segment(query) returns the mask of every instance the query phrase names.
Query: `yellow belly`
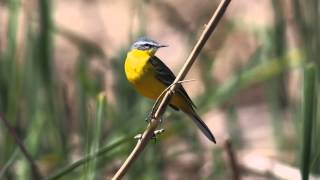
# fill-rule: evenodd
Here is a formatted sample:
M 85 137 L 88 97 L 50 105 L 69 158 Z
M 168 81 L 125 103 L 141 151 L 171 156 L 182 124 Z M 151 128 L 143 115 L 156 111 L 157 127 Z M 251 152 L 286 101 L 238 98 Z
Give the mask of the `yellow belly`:
M 156 99 L 166 87 L 165 85 L 158 81 L 155 77 L 155 72 L 151 64 L 147 63 L 150 56 L 146 53 L 142 51 L 138 51 L 132 50 L 134 51 L 129 52 L 126 59 L 125 64 L 125 70 L 126 76 L 128 80 L 135 88 L 142 95 L 152 99 Z
M 155 71 L 153 66 L 148 62 L 150 55 L 142 51 L 134 50 L 129 52 L 125 61 L 125 70 L 126 76 L 128 80 L 135 88 L 140 94 L 151 99 L 157 99 L 160 95 L 167 87 L 166 85 L 159 81 L 156 77 Z M 171 103 L 180 109 L 185 110 L 189 109 L 188 105 L 181 95 L 176 94 L 171 98 Z

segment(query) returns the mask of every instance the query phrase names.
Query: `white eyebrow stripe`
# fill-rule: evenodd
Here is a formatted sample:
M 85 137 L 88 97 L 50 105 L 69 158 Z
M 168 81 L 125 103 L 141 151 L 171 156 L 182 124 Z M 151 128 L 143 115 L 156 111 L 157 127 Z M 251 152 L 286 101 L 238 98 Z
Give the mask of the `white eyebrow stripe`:
M 139 41 L 135 43 L 135 44 L 139 46 L 140 45 L 146 45 L 147 44 L 153 46 L 158 46 L 158 44 L 153 42 L 147 41 Z

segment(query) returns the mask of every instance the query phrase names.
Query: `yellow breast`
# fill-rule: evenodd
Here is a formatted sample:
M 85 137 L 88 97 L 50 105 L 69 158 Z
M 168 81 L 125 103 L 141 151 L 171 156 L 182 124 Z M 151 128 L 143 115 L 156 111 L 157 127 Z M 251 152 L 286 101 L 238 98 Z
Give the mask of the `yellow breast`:
M 147 63 L 150 56 L 142 51 L 136 50 L 131 50 L 127 55 L 127 57 L 125 61 L 125 71 L 127 78 L 130 81 L 128 82 L 134 83 L 140 80 L 144 74 L 148 67 L 147 68 Z
M 127 55 L 127 57 L 125 61 L 125 70 L 126 76 L 128 80 L 135 88 L 142 95 L 152 99 L 156 99 L 166 87 L 165 86 L 165 85 L 158 81 L 155 76 L 156 74 L 153 67 L 148 61 L 150 57 L 149 53 L 144 51 L 136 50 L 131 50 Z

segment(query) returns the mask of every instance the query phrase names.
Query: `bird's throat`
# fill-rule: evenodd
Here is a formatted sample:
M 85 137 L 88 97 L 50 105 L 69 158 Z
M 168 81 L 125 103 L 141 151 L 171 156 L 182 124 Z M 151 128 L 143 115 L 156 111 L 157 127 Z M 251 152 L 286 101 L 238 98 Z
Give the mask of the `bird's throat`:
M 148 63 L 150 56 L 149 52 L 145 51 L 138 50 L 134 49 L 135 50 L 131 50 L 127 55 L 127 57 L 125 63 L 125 72 L 128 80 L 132 83 L 137 83 L 145 76 L 147 71 L 148 71 L 149 65 Z

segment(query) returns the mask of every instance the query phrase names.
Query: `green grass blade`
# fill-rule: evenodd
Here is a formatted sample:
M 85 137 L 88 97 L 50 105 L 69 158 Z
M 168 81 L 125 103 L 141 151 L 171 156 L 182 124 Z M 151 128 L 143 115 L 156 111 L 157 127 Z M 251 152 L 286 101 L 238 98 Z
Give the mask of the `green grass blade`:
M 93 126 L 92 127 L 93 129 L 91 138 L 92 140 L 91 144 L 89 141 L 89 156 L 93 156 L 92 155 L 99 150 L 101 133 L 103 125 L 102 124 L 103 119 L 105 118 L 106 100 L 106 96 L 102 93 L 100 93 L 97 98 L 97 102 L 96 119 Z M 87 172 L 85 174 L 85 179 L 95 179 L 95 174 L 97 174 L 97 172 L 95 171 L 97 164 L 97 159 L 93 159 L 93 160 L 88 162 Z
M 17 109 L 19 102 L 18 100 L 20 95 L 20 79 L 19 69 L 17 63 L 17 34 L 19 28 L 20 0 L 9 0 L 8 3 L 9 12 L 8 17 L 7 31 L 6 38 L 7 42 L 5 51 L 0 51 L 4 53 L 0 63 L 0 102 L 0 112 L 5 113 L 8 118 L 13 126 L 19 125 L 18 113 Z M 0 149 L 1 156 L 0 157 L 0 164 L 1 164 L 8 160 L 8 159 L 14 150 L 15 145 L 9 134 L 5 133 L 0 137 L 0 142 L 4 142 L 5 145 Z M 0 131 L 6 128 L 0 126 Z M 6 27 L 0 27 L 3 29 Z
M 316 69 L 315 65 L 308 64 L 304 71 L 303 96 L 302 104 L 303 124 L 303 132 L 302 143 L 301 164 L 301 169 L 302 179 L 304 180 L 308 180 L 309 178 L 310 167 L 311 161 L 311 157 L 312 141 L 313 121 L 315 121 L 316 103 L 316 93 L 315 89 L 316 79 Z
M 41 73 L 44 83 L 49 83 L 49 87 L 51 86 L 52 76 L 52 41 L 51 32 L 52 28 L 51 13 L 51 5 L 50 0 L 40 0 L 39 3 L 40 27 L 41 27 L 39 35 L 39 57 L 38 59 L 39 69 Z
M 14 162 L 18 156 L 19 154 L 19 150 L 20 149 L 16 148 L 13 153 L 9 159 L 2 167 L 0 171 L 0 179 L 4 178 L 5 173 Z

